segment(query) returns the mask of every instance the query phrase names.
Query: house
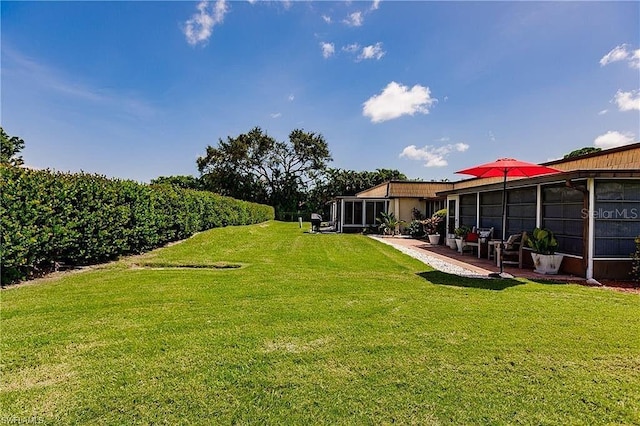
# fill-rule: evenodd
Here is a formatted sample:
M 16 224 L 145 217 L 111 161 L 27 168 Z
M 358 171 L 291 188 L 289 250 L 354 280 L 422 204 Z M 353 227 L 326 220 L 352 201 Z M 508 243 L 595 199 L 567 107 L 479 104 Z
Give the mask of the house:
M 331 221 L 335 223 L 338 232 L 360 232 L 364 229 L 378 227 L 379 223 L 375 220 L 380 216 L 380 212 L 392 213 L 399 219 L 409 224 L 413 218 L 414 209 L 418 210 L 420 214 L 426 217 L 445 207 L 446 196 L 436 194 L 437 192 L 452 190 L 454 185 L 450 182 L 394 181 L 388 181 L 358 193 L 354 196 L 344 196 L 336 197 L 331 203 Z
M 411 220 L 410 211 L 414 206 L 427 215 L 443 204 L 448 210 L 447 226 L 449 232 L 461 225 L 495 229 L 494 235 L 509 235 L 525 231 L 530 232 L 536 227 L 548 228 L 554 232 L 559 244 L 557 252 L 565 255 L 561 271 L 586 278 L 605 279 L 628 279 L 631 266 L 630 254 L 635 250 L 634 238 L 640 235 L 640 142 L 625 146 L 604 150 L 578 157 L 547 162 L 542 164 L 561 170 L 562 173 L 529 178 L 509 178 L 507 182 L 507 218 L 504 227 L 502 221 L 502 178 L 474 178 L 451 182 L 388 182 L 359 193 L 355 196 L 336 200 L 336 218 L 342 221 L 342 231 L 353 229 L 365 226 L 374 225 L 376 214 L 383 208 L 404 220 Z M 525 265 L 533 265 L 529 254 L 525 259 Z M 352 211 L 353 215 L 339 216 Z M 368 210 L 372 204 L 375 210 Z

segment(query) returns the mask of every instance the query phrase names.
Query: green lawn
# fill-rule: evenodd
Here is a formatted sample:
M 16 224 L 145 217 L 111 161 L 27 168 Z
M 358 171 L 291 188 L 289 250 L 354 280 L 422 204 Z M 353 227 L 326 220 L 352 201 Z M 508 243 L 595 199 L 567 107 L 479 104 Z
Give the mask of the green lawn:
M 1 370 L 0 422 L 33 420 L 53 424 L 205 423 L 210 424 L 390 424 L 640 424 L 640 297 L 636 295 L 571 285 L 555 285 L 512 280 L 507 282 L 466 279 L 439 273 L 390 247 L 360 235 L 306 235 L 297 225 L 272 222 L 260 225 L 210 230 L 179 244 L 90 271 L 7 289 L 1 292 Z

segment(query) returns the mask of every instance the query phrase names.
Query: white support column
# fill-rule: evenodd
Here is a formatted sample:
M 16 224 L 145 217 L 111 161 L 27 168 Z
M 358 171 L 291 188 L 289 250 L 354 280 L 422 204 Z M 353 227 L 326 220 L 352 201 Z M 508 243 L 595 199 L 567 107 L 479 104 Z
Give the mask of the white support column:
M 398 220 L 400 220 L 400 200 L 399 198 L 395 198 L 394 201 L 395 215 Z M 399 231 L 399 224 L 396 228 L 396 231 Z
M 366 203 L 363 199 L 362 204 L 362 212 L 361 223 L 364 227 L 365 224 L 366 214 Z
M 536 187 L 536 227 L 539 228 L 542 226 L 542 191 L 541 186 L 539 183 Z
M 476 194 L 476 228 L 480 228 L 480 194 L 478 191 Z
M 345 204 L 344 199 L 341 199 L 340 202 L 340 227 L 339 232 L 343 233 L 344 222 Z
M 588 246 L 587 253 L 587 262 L 586 279 L 593 279 L 593 264 L 595 249 L 595 178 L 587 178 L 587 186 L 589 198 L 589 205 L 587 215 L 588 213 L 588 229 L 587 242 Z

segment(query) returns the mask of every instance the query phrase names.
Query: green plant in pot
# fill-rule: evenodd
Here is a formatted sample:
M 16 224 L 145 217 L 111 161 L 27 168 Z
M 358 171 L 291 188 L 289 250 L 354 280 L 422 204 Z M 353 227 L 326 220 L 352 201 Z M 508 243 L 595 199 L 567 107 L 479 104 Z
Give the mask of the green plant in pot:
M 440 215 L 434 214 L 432 217 L 422 221 L 423 226 L 425 231 L 429 238 L 430 244 L 438 244 L 440 239 L 440 235 L 438 231 L 439 226 L 443 222 L 444 218 Z
M 394 212 L 388 213 L 381 212 L 379 217 L 376 220 L 380 222 L 379 229 L 382 230 L 383 234 L 392 236 L 398 233 L 398 227 L 406 222 L 396 218 Z
M 456 238 L 463 239 L 471 232 L 471 228 L 465 225 L 463 225 L 459 227 L 454 229 L 454 233 L 456 236 Z
M 454 233 L 456 237 L 456 242 L 457 248 L 459 252 L 462 252 L 462 246 L 463 242 L 466 237 L 471 231 L 472 230 L 469 226 L 463 225 L 459 227 L 454 229 Z
M 543 274 L 557 274 L 561 265 L 564 255 L 555 253 L 558 243 L 552 231 L 544 228 L 535 228 L 533 232 L 529 237 L 526 244 L 533 249 L 532 257 L 535 268 L 535 272 Z

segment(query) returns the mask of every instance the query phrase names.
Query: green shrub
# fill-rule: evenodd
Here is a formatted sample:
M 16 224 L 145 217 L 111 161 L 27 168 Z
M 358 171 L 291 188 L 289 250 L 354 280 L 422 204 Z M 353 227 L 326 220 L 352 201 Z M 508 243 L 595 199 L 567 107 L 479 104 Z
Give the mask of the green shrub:
M 84 265 L 106 261 L 122 255 L 147 251 L 171 241 L 185 238 L 196 232 L 216 227 L 257 223 L 274 219 L 273 207 L 233 199 L 208 192 L 177 188 L 169 185 L 149 185 L 83 173 L 64 173 L 29 169 L 0 165 L 1 179 L 0 217 L 1 223 L 1 279 L 3 284 L 14 282 L 54 268 L 59 264 Z

